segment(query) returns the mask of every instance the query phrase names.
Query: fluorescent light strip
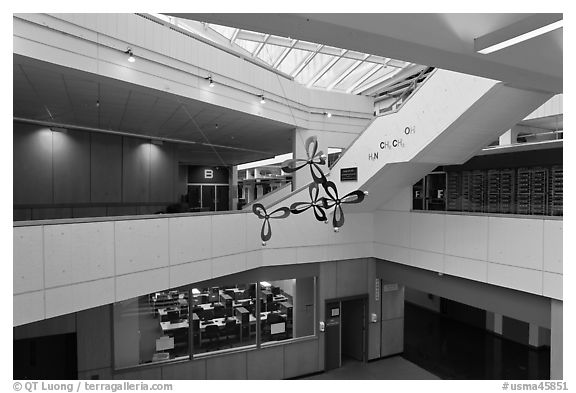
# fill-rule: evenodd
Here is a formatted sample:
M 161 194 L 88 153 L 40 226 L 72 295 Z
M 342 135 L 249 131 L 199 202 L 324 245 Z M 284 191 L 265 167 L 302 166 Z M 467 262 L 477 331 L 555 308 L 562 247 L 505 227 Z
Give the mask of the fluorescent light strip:
M 478 53 L 484 54 L 488 54 L 522 42 L 546 33 L 563 27 L 563 20 L 561 20 L 548 25 L 547 25 L 523 34 L 518 36 L 488 47 L 478 51 Z

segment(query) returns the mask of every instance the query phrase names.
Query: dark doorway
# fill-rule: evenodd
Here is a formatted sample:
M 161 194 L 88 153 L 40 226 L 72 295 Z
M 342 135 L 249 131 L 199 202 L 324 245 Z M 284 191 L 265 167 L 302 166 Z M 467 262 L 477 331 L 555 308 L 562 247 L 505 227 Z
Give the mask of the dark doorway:
M 325 371 L 341 367 L 343 362 L 347 360 L 358 361 L 367 361 L 367 296 L 362 296 L 326 301 L 325 348 Z
M 77 379 L 77 354 L 76 333 L 65 334 L 39 337 L 14 341 L 13 350 L 13 379 L 18 380 L 28 379 L 37 380 L 58 380 Z
M 341 340 L 342 356 L 361 361 L 365 361 L 366 357 L 366 303 L 365 299 L 355 299 L 341 302 L 342 312 L 342 321 Z

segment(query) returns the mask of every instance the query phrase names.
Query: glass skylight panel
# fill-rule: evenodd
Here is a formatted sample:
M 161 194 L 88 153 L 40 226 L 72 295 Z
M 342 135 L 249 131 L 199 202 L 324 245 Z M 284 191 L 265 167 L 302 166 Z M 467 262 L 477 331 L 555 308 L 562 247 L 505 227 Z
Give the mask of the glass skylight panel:
M 235 39 L 234 43 L 251 53 L 258 47 L 259 43 L 257 42 L 244 40 L 240 39 Z
M 352 64 L 356 63 L 356 60 L 342 58 L 328 70 L 314 85 L 316 87 L 327 88 L 329 84 L 345 72 Z
M 230 39 L 232 36 L 235 30 L 235 28 L 233 28 L 226 26 L 211 24 L 207 25 L 214 30 L 228 39 Z
M 300 50 L 296 49 L 292 49 L 290 52 L 278 67 L 279 70 L 289 75 L 310 53 L 309 51 Z
M 313 58 L 295 78 L 296 81 L 303 84 L 306 84 L 320 72 L 330 61 L 334 59 L 334 56 L 326 55 L 317 53 Z
M 266 44 L 263 48 L 258 55 L 258 57 L 269 65 L 273 65 L 276 60 L 280 57 L 286 48 L 281 46 Z
M 187 21 L 193 24 L 188 26 L 185 19 L 169 17 L 161 14 L 152 14 L 162 19 L 185 28 L 193 33 L 209 39 L 215 42 L 229 46 L 229 42 L 234 38 L 231 49 L 245 56 L 253 55 L 255 59 L 275 68 L 282 73 L 294 76 L 295 82 L 311 87 L 353 93 L 358 90 L 358 81 L 364 87 L 379 79 L 384 80 L 383 76 L 412 64 L 387 58 L 382 56 L 372 55 L 307 41 L 302 41 L 288 37 L 279 36 L 214 24 L 204 24 L 198 21 Z M 382 67 L 389 62 L 388 67 Z
M 339 83 L 332 89 L 339 91 L 345 91 L 357 81 L 364 75 L 377 65 L 370 63 L 365 62 L 361 64 Z
M 359 88 L 368 85 L 378 79 L 381 78 L 386 75 L 395 70 L 396 70 L 396 68 L 390 67 L 382 67 L 359 86 L 357 87 Z

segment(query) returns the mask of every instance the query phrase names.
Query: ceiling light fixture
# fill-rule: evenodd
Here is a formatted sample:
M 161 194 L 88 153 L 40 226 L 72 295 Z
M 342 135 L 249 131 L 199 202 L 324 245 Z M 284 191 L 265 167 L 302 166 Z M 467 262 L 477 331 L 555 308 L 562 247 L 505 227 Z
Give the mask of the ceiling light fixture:
M 203 79 L 208 80 L 209 84 L 209 87 L 214 87 L 215 85 L 211 75 Z
M 131 49 L 132 48 L 128 48 L 124 53 L 128 54 L 129 55 L 128 60 L 128 61 L 132 63 L 135 62 L 135 58 Z
M 265 94 L 261 94 L 257 96 L 260 98 L 260 102 L 261 104 L 265 104 L 266 102 L 264 95 Z
M 489 54 L 517 44 L 544 34 L 563 27 L 563 20 L 558 20 L 539 27 L 535 26 L 529 30 L 522 33 L 522 30 L 514 32 L 507 31 L 500 33 L 500 31 L 492 33 L 482 37 L 476 38 L 474 41 L 476 52 L 483 54 Z
M 96 102 L 96 107 L 99 108 L 100 106 L 100 102 L 98 99 Z
M 324 112 L 324 114 L 327 118 L 331 118 L 332 116 L 331 112 Z

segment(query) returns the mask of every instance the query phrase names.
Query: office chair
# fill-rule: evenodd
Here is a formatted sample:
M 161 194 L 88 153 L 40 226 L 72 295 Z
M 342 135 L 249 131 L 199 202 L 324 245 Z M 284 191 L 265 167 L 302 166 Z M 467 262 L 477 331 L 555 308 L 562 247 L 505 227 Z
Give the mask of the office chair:
M 215 343 L 216 349 L 219 346 L 220 334 L 218 326 L 215 324 L 210 324 L 205 327 L 205 337 L 208 339 L 211 346 Z
M 237 323 L 235 319 L 233 319 L 227 321 L 224 328 L 227 342 L 229 342 L 232 335 L 233 339 L 237 334 Z
M 213 312 L 214 318 L 223 318 L 226 316 L 226 312 L 224 307 L 219 305 L 217 306 L 215 306 Z
M 281 294 L 281 289 L 278 287 L 274 287 L 273 285 L 272 289 L 272 293 L 275 297 L 276 296 Z

